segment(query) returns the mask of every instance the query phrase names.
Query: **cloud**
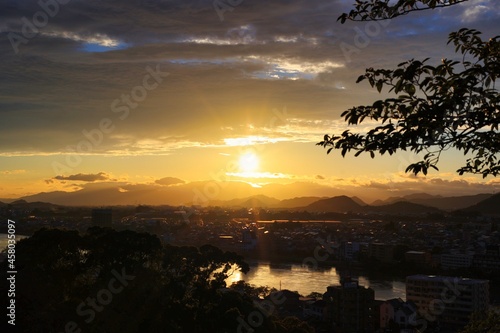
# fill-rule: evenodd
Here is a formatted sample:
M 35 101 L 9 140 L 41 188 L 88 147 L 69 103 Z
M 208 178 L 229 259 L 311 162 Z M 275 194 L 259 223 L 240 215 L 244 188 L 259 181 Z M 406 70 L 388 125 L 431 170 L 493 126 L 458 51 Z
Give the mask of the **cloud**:
M 19 53 L 15 54 L 8 38 L 13 34 L 22 35 L 24 17 L 31 19 L 41 8 L 38 0 L 0 1 L 0 46 L 4 51 L 0 56 L 0 89 L 2 96 L 0 103 L 0 156 L 19 156 L 54 155 L 61 160 L 81 143 L 89 142 L 88 132 L 96 133 L 102 119 L 111 119 L 113 132 L 93 136 L 92 151 L 79 154 L 127 156 L 140 155 L 172 155 L 186 148 L 257 144 L 316 143 L 326 134 L 340 133 L 347 128 L 339 118 L 341 113 L 355 104 L 368 104 L 381 97 L 365 83 L 355 84 L 356 78 L 368 67 L 390 68 L 407 59 L 431 57 L 430 63 L 438 63 L 441 58 L 453 55 L 453 46 L 446 47 L 447 33 L 463 24 L 460 19 L 474 20 L 474 25 L 488 38 L 498 33 L 498 1 L 472 1 L 448 9 L 424 12 L 391 21 L 386 25 L 350 22 L 344 25 L 335 22 L 339 14 L 349 10 L 353 1 L 300 0 L 296 1 L 246 1 L 225 14 L 222 23 L 210 1 L 168 0 L 73 0 L 62 6 L 36 36 L 18 45 Z M 130 110 L 123 120 L 111 104 L 142 84 L 148 68 L 158 66 L 170 74 Z M 273 109 L 288 108 L 293 116 L 273 123 Z M 347 57 L 341 46 L 349 44 L 357 49 Z M 106 52 L 96 52 L 88 45 L 104 48 Z M 81 169 L 64 173 L 75 174 Z
M 16 169 L 14 170 L 6 170 L 0 171 L 0 174 L 3 175 L 17 175 L 26 173 L 27 171 L 23 169 Z
M 156 184 L 167 186 L 180 184 L 184 184 L 186 182 L 178 178 L 172 177 L 165 177 L 155 181 Z
M 370 196 L 379 193 L 380 197 L 384 197 L 389 193 L 396 193 L 399 195 L 404 195 L 414 193 L 427 193 L 437 195 L 449 196 L 472 195 L 479 193 L 494 193 L 500 191 L 500 183 L 495 181 L 483 182 L 479 179 L 473 177 L 467 178 L 457 178 L 459 176 L 442 174 L 441 176 L 418 176 L 416 177 L 412 174 L 399 173 L 393 174 L 388 174 L 377 179 L 370 179 L 361 177 L 351 178 L 341 181 L 335 181 L 331 183 L 345 190 L 355 191 L 363 190 L 357 195 L 364 196 Z
M 391 182 L 383 183 L 375 181 L 372 181 L 367 184 L 362 186 L 366 186 L 370 188 L 380 189 L 384 190 L 388 190 L 392 189 L 393 185 Z
M 68 147 L 87 139 L 83 133 L 98 128 L 101 119 L 110 119 L 115 127 L 91 152 L 97 154 L 137 154 L 143 152 L 165 154 L 182 147 L 211 145 L 225 138 L 223 128 L 237 128 L 246 123 L 253 123 L 256 128 L 264 131 L 272 109 L 287 106 L 294 111 L 297 122 L 319 119 L 335 119 L 355 101 L 360 103 L 371 102 L 374 96 L 365 84 L 354 85 L 357 76 L 370 66 L 393 66 L 403 60 L 433 56 L 437 61 L 453 51 L 444 49 L 449 28 L 457 24 L 456 15 L 476 18 L 475 24 L 489 37 L 492 31 L 497 31 L 496 16 L 481 10 L 479 5 L 497 9 L 496 1 L 480 1 L 477 6 L 454 6 L 453 15 L 445 16 L 447 11 L 436 11 L 395 21 L 373 33 L 368 24 L 341 24 L 334 22 L 340 13 L 349 10 L 346 2 L 315 0 L 256 2 L 246 1 L 232 11 L 227 11 L 222 23 L 210 1 L 182 1 L 124 0 L 120 1 L 74 0 L 62 6 L 36 36 L 18 45 L 20 53 L 14 54 L 8 35 L 22 34 L 23 24 L 20 17 L 32 18 L 41 8 L 36 0 L 3 1 L 0 5 L 1 48 L 5 50 L 0 57 L 0 88 L 4 96 L 0 104 L 0 149 L 5 156 L 68 153 Z M 125 119 L 112 110 L 111 104 L 142 83 L 148 65 L 153 68 L 158 64 L 170 73 L 157 88 L 148 92 L 146 98 L 130 109 L 130 115 Z M 342 42 L 356 46 L 357 51 L 347 59 L 341 47 Z M 93 52 L 89 44 L 105 48 L 108 52 Z M 368 37 L 361 45 L 355 42 L 361 38 L 359 30 Z M 307 140 L 312 141 L 316 133 L 310 132 Z M 410 30 L 414 32 L 410 38 L 403 33 Z M 430 27 L 442 29 L 438 33 Z
M 52 179 L 55 179 L 61 181 L 78 181 L 89 182 L 102 181 L 106 181 L 111 180 L 109 175 L 108 174 L 103 172 L 100 172 L 96 174 L 83 174 L 81 173 L 73 175 L 67 176 L 57 176 Z
M 461 16 L 461 21 L 464 23 L 477 23 L 477 21 L 482 20 L 488 17 L 497 17 L 497 19 L 500 14 L 497 12 L 500 8 L 498 1 L 486 0 L 475 0 L 466 5 L 466 7 Z

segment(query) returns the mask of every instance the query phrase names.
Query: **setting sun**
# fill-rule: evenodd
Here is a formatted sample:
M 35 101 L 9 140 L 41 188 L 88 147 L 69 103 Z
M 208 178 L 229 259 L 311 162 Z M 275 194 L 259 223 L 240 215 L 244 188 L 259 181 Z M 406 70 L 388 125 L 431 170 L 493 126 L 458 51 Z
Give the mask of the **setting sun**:
M 254 172 L 258 170 L 259 164 L 259 159 L 256 154 L 252 153 L 253 152 L 249 152 L 242 155 L 241 156 L 239 160 L 239 165 L 240 171 L 245 172 Z

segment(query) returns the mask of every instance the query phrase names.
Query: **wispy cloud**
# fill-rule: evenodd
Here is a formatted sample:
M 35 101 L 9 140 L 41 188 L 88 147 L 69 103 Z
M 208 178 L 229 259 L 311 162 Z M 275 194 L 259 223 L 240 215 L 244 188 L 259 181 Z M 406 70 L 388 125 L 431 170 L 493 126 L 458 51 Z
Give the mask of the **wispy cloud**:
M 110 48 L 114 48 L 120 45 L 122 43 L 118 40 L 110 37 L 103 34 L 98 33 L 91 35 L 84 35 L 73 32 L 61 31 L 53 31 L 49 32 L 42 32 L 42 35 L 45 36 L 55 38 L 62 38 L 71 40 L 76 42 L 80 42 L 86 44 L 95 44 L 101 46 Z
M 469 4 L 465 4 L 466 8 L 461 16 L 461 21 L 464 23 L 476 23 L 477 21 L 489 16 L 490 17 L 495 16 L 498 18 L 500 15 L 498 9 L 500 9 L 500 5 L 499 5 L 498 1 L 486 0 L 472 0 Z
M 231 177 L 240 178 L 245 178 L 257 180 L 260 179 L 260 180 L 271 179 L 291 179 L 295 178 L 294 176 L 281 173 L 263 172 L 227 172 L 226 175 Z
M 26 173 L 27 171 L 23 169 L 16 169 L 14 170 L 4 170 L 0 171 L 0 174 L 3 175 L 17 175 Z

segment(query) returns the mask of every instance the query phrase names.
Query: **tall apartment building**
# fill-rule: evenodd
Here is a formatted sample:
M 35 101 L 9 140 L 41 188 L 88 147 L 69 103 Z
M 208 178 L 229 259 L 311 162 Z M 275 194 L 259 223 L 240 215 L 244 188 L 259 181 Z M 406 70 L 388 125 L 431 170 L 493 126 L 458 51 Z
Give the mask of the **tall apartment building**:
M 385 263 L 389 263 L 393 261 L 393 253 L 394 247 L 392 244 L 378 243 L 370 243 L 368 249 L 368 254 L 369 256 L 378 260 L 381 262 Z
M 255 249 L 258 243 L 258 240 L 256 230 L 252 230 L 248 228 L 244 228 L 243 230 L 242 228 L 242 249 L 246 251 L 249 251 Z
M 487 245 L 485 253 L 475 253 L 473 260 L 473 267 L 485 270 L 492 271 L 500 271 L 500 246 L 496 245 Z
M 322 296 L 326 304 L 326 319 L 330 324 L 334 332 L 350 333 L 367 332 L 374 332 L 374 315 L 379 315 L 374 313 L 374 289 L 359 286 L 358 281 L 350 278 L 343 278 L 340 286 L 331 286 L 327 287 L 327 292 Z
M 361 249 L 361 244 L 358 242 L 342 242 L 341 247 L 341 258 L 344 260 L 351 261 L 355 259 Z
M 449 253 L 441 255 L 441 264 L 442 268 L 447 269 L 467 268 L 471 267 L 473 260 L 474 254 L 470 252 L 466 253 Z
M 439 322 L 440 326 L 447 329 L 460 329 L 468 323 L 471 314 L 476 311 L 487 311 L 489 307 L 489 280 L 484 280 L 439 276 L 413 275 L 406 278 L 406 300 L 416 304 L 420 316 L 429 322 Z

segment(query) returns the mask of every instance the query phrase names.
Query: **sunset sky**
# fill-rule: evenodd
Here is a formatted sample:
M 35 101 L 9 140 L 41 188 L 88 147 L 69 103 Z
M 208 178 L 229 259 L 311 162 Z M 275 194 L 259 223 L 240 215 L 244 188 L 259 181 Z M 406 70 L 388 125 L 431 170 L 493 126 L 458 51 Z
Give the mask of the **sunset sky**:
M 459 176 L 455 172 L 465 160 L 462 154 L 447 151 L 439 164 L 440 170 L 418 178 L 404 172 L 406 166 L 419 158 L 406 151 L 391 157 L 341 157 L 338 151 L 326 156 L 326 150 L 314 145 L 326 134 L 339 133 L 347 128 L 339 114 L 352 106 L 370 103 L 384 97 L 366 83 L 355 84 L 356 79 L 368 67 L 393 68 L 401 61 L 431 57 L 430 64 L 438 64 L 442 58 L 456 58 L 453 45 L 446 45 L 449 32 L 465 27 L 481 30 L 485 39 L 500 34 L 500 2 L 496 0 L 473 0 L 445 9 L 421 12 L 381 23 L 337 23 L 337 16 L 351 9 L 353 0 L 231 1 L 237 6 L 228 11 L 212 0 L 69 0 L 49 1 L 45 9 L 35 0 L 9 0 L 0 2 L 0 198 L 16 198 L 41 192 L 63 191 L 90 194 L 99 201 L 99 193 L 122 193 L 125 203 L 150 203 L 153 197 L 159 202 L 182 204 L 202 195 L 212 201 L 263 193 L 280 199 L 302 196 L 356 195 L 367 201 L 415 192 L 450 195 L 499 192 L 500 180 L 491 177 Z

